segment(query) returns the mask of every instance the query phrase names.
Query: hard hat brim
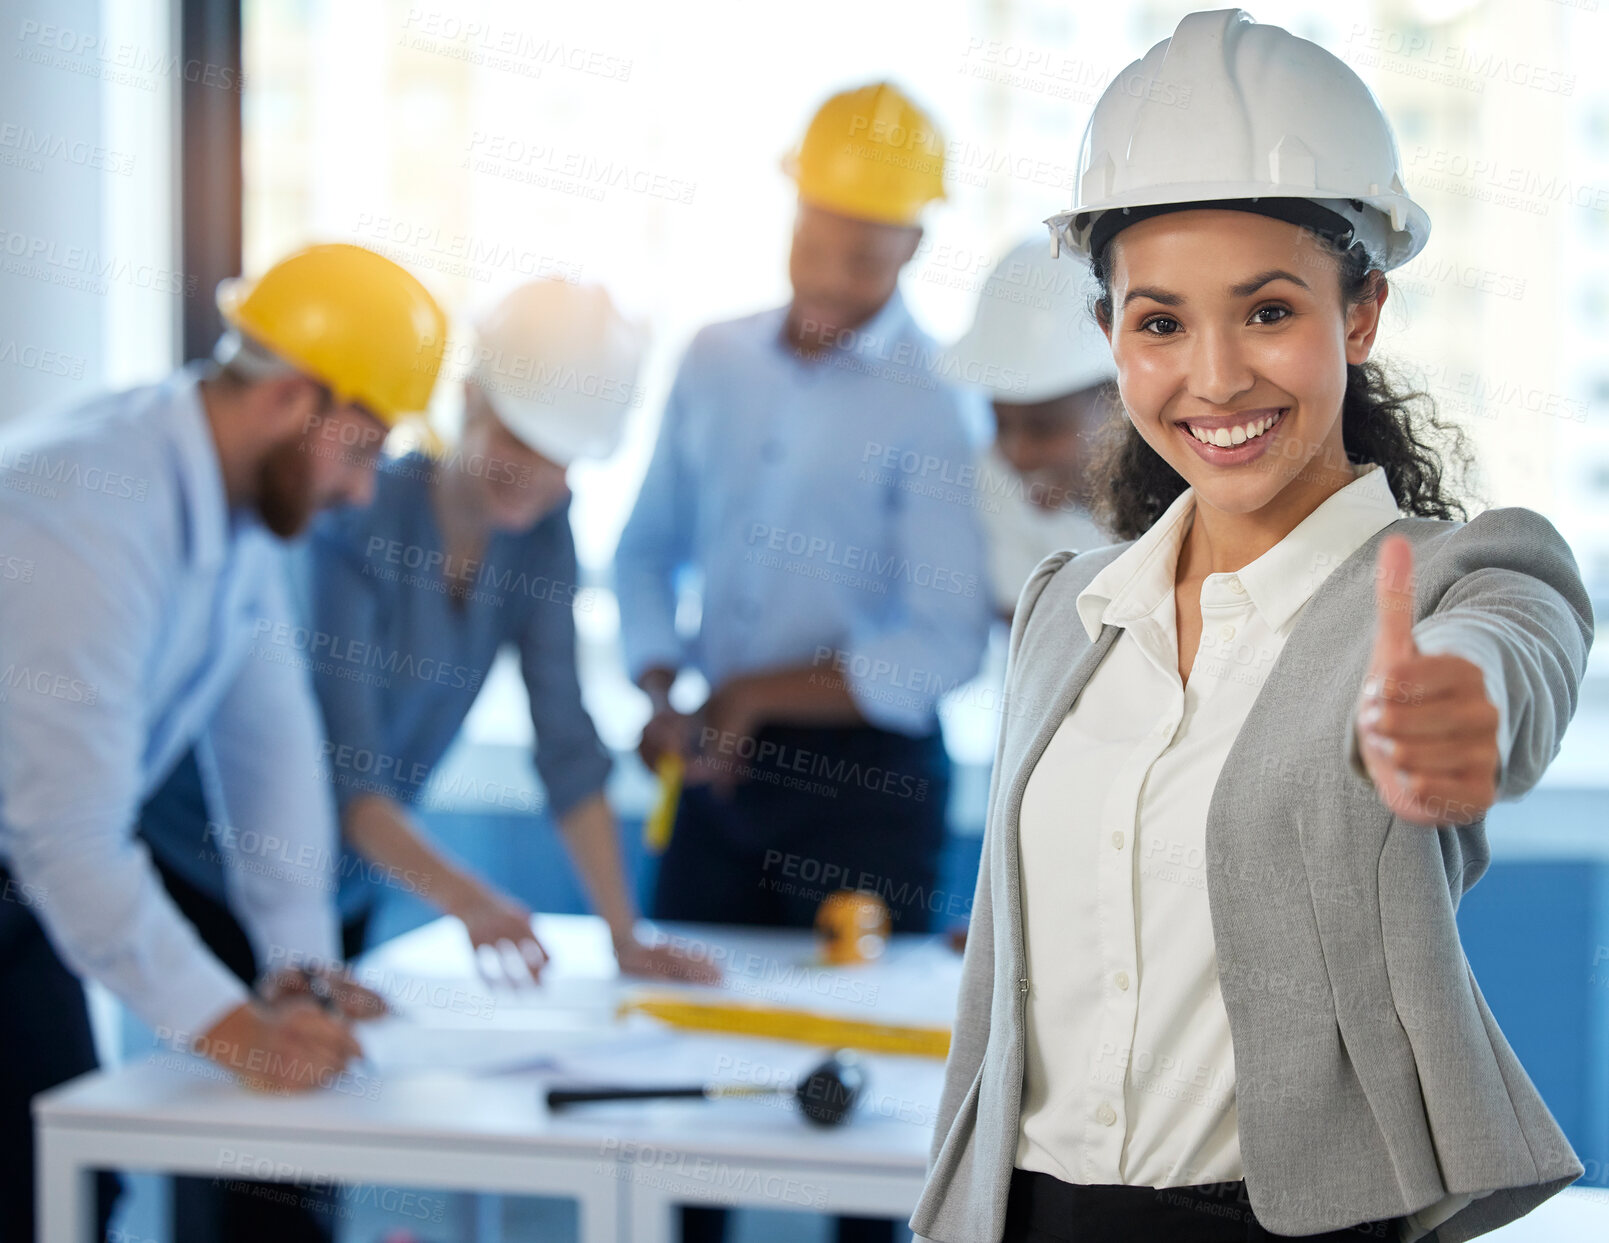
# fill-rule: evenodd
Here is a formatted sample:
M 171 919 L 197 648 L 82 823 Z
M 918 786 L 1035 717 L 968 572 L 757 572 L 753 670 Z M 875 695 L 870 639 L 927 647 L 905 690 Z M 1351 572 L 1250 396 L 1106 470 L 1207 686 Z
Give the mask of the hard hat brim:
M 1361 203 L 1383 216 L 1384 253 L 1370 256 L 1386 271 L 1402 265 L 1418 255 L 1428 240 L 1430 220 L 1422 208 L 1404 195 L 1360 195 L 1337 191 L 1312 189 L 1299 192 L 1262 183 L 1208 184 L 1152 187 L 1055 214 L 1044 221 L 1058 242 L 1090 258 L 1116 231 L 1101 236 L 1096 223 L 1107 214 L 1132 209 L 1158 209 L 1142 212 L 1135 210 L 1129 224 L 1165 211 L 1199 209 L 1257 210 L 1236 205 L 1258 200 L 1301 200 L 1322 209 L 1321 200 L 1343 200 Z M 1280 206 L 1260 213 L 1295 223 L 1304 223 Z

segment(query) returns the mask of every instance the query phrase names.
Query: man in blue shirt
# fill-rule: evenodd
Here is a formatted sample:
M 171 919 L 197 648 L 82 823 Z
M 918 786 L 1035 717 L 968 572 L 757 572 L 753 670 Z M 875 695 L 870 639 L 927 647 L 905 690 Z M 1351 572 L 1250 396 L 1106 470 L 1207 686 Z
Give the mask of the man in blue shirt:
M 0 989 L 8 999 L 0 1045 L 0 1240 L 33 1239 L 32 1096 L 96 1065 L 80 976 L 101 980 L 169 1045 L 199 1053 L 269 1090 L 300 1090 L 331 1082 L 360 1050 L 346 1020 L 313 1003 L 302 967 L 322 970 L 339 956 L 329 882 L 335 825 L 327 789 L 316 777 L 321 733 L 305 667 L 253 651 L 254 636 L 288 620 L 279 539 L 295 534 L 321 506 L 367 501 L 386 425 L 426 402 L 445 339 L 445 320 L 424 288 L 390 261 L 356 247 L 322 246 L 292 255 L 252 285 L 227 282 L 219 301 L 232 327 L 211 370 L 187 369 L 164 382 L 7 426 L 0 436 L 0 545 L 30 573 L 0 592 L 0 882 L 9 901 L 0 902 Z M 202 943 L 132 835 L 141 803 L 191 745 L 235 832 L 212 843 L 228 864 L 235 909 L 267 974 L 255 993 Z M 348 1016 L 375 1005 L 373 994 L 331 981 Z
M 837 887 L 872 891 L 888 902 L 897 931 L 929 928 L 950 772 L 935 714 L 939 696 L 974 675 L 991 619 L 982 537 L 973 508 L 974 451 L 964 434 L 959 395 L 938 378 L 933 344 L 907 312 L 896 283 L 922 235 L 916 223 L 923 204 L 942 196 L 943 144 L 931 122 L 895 88 L 880 84 L 834 96 L 818 113 L 790 165 L 800 196 L 790 259 L 791 305 L 701 330 L 686 353 L 668 400 L 655 452 L 616 555 L 616 579 L 629 672 L 654 705 L 639 751 L 651 767 L 670 754 L 687 757 L 687 781 L 657 878 L 653 914 L 661 918 L 809 927 L 822 900 Z M 685 667 L 703 674 L 713 691 L 696 715 L 672 707 L 670 686 Z M 684 1209 L 683 1239 L 720 1238 L 722 1212 Z M 894 1222 L 841 1219 L 838 1239 L 892 1239 Z M 699 622 L 688 634 L 676 624 L 689 575 L 699 577 Z

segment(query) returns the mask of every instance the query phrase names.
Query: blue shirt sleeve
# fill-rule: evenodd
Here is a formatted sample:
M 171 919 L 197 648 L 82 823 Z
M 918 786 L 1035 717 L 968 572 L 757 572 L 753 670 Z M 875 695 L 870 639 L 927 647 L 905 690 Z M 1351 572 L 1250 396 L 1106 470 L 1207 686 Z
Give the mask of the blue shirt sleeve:
M 313 684 L 327 737 L 326 766 L 342 822 L 348 807 L 355 799 L 372 793 L 404 802 L 401 790 L 388 776 L 398 761 L 386 757 L 383 726 L 384 710 L 380 687 L 361 670 L 345 669 L 341 662 L 327 661 L 314 666 Z M 363 573 L 363 559 L 355 545 L 355 514 L 331 513 L 316 521 L 307 552 L 310 620 L 315 634 L 344 645 L 372 642 L 378 632 L 381 594 L 377 580 Z M 342 677 L 344 671 L 358 676 Z
M 628 674 L 635 683 L 647 669 L 661 666 L 680 670 L 688 657 L 676 627 L 678 571 L 689 561 L 693 545 L 695 514 L 691 479 L 682 455 L 681 437 L 686 418 L 686 400 L 692 384 L 691 349 L 683 361 L 664 408 L 655 449 L 631 515 L 621 535 L 614 562 L 615 583 L 621 618 L 621 638 Z
M 584 607 L 596 593 L 577 593 L 578 566 L 567 506 L 545 520 L 544 564 L 532 567 L 534 575 L 547 578 L 552 587 L 545 598 L 535 601 L 519 645 L 522 671 L 529 695 L 531 716 L 537 740 L 535 762 L 555 818 L 561 818 L 588 798 L 602 791 L 613 764 L 583 703 L 577 668 L 575 607 Z
M 163 635 L 161 584 L 164 572 L 148 548 L 103 518 L 92 517 L 60 539 L 27 523 L 3 523 L 8 548 L 37 567 L 32 583 L 0 591 L 0 737 L 0 853 L 33 902 L 51 942 L 73 972 L 104 983 L 160 1036 L 185 1043 L 245 999 L 245 989 L 202 942 L 171 901 L 133 830 L 142 794 L 146 666 Z

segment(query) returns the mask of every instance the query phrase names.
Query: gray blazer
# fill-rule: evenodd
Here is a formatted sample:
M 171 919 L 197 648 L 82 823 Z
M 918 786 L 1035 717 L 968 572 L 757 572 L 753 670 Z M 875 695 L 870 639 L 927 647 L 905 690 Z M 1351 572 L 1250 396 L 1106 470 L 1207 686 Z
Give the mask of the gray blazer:
M 1513 741 L 1497 796 L 1513 800 L 1533 787 L 1553 758 L 1576 705 L 1593 631 L 1591 608 L 1570 549 L 1547 519 L 1525 508 L 1497 508 L 1465 523 L 1403 517 L 1376 534 L 1320 583 L 1251 708 L 1212 793 L 1205 832 L 1209 903 L 1236 1069 L 1240 1145 L 1248 1198 L 1261 1223 L 1276 1234 L 1304 1235 L 1418 1211 L 1454 1192 L 1485 1193 L 1437 1228 L 1435 1243 L 1470 1239 L 1520 1216 L 1579 1177 L 1584 1169 L 1492 1017 L 1462 952 L 1454 910 L 1490 861 L 1483 821 L 1463 828 L 1426 829 L 1395 818 L 1348 762 L 1352 718 L 1374 639 L 1376 550 L 1387 533 L 1402 533 L 1414 543 L 1416 621 L 1457 611 L 1462 633 L 1502 666 Z M 1026 992 L 1017 833 L 1028 775 L 1120 630 L 1108 624 L 1091 644 L 1074 608 L 1078 594 L 1127 544 L 1051 555 L 1025 586 L 1012 626 L 1006 693 L 955 1025 L 925 1187 L 909 1223 L 918 1236 L 941 1243 L 992 1243 L 1000 1238 L 1019 1133 Z

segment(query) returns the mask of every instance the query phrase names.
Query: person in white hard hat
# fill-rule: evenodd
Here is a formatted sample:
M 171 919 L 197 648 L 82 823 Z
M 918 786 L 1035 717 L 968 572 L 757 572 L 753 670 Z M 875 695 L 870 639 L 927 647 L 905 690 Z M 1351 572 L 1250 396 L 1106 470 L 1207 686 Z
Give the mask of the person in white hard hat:
M 1128 429 L 1098 470 L 1099 503 L 1122 543 L 1047 559 L 1024 588 L 1016 613 L 997 769 L 928 1181 L 909 1224 L 936 1243 L 1080 1238 L 1206 1240 L 1472 1239 L 1520 1216 L 1580 1176 L 1584 1168 L 1487 1009 L 1460 945 L 1455 906 L 1486 868 L 1485 814 L 1496 801 L 1521 797 L 1547 770 L 1576 704 L 1593 633 L 1592 610 L 1570 549 L 1544 516 L 1523 508 L 1488 509 L 1469 521 L 1448 479 L 1462 445 L 1371 359 L 1391 271 L 1425 246 L 1430 222 L 1405 189 L 1391 127 L 1363 81 L 1324 48 L 1232 10 L 1194 13 L 1106 90 L 1084 134 L 1073 209 L 1050 220 L 1057 243 L 1090 257 Z
M 306 558 L 314 684 L 328 735 L 324 758 L 348 851 L 338 864 L 341 909 L 358 928 L 381 885 L 413 893 L 462 921 L 487 973 L 516 981 L 538 978 L 547 958 L 526 905 L 434 844 L 412 810 L 473 705 L 496 655 L 508 645 L 519 651 L 538 746 L 534 759 L 545 793 L 501 785 L 481 794 L 487 813 L 545 810 L 554 816 L 595 910 L 607 921 L 620 967 L 630 973 L 711 979 L 714 971 L 637 937 L 638 911 L 624 876 L 615 818 L 603 792 L 611 761 L 583 704 L 577 675 L 575 610 L 592 598 L 579 585 L 565 472 L 575 460 L 612 454 L 633 403 L 645 333 L 618 313 L 604 289 L 554 279 L 516 287 L 479 325 L 464 393 L 464 424 L 458 443 L 439 461 L 420 451 L 381 465 L 372 504 L 327 515 L 312 531 Z M 197 801 L 182 787 L 182 774 L 164 790 L 159 815 L 171 822 Z
M 992 270 L 981 289 L 973 324 L 951 350 L 953 373 L 989 392 L 997 434 L 979 469 L 979 512 L 988 539 L 989 571 L 997 611 L 1009 620 L 1022 587 L 1042 558 L 1059 549 L 1085 550 L 1111 542 L 1088 512 L 1094 486 L 1087 472 L 1101 429 L 1115 411 L 1104 397 L 1114 374 L 1109 347 L 1095 322 L 1079 309 L 1086 304 L 1088 270 L 1081 265 L 1057 260 L 1041 235 L 1018 244 Z
M 413 676 L 393 675 L 382 689 L 335 669 L 314 678 L 330 738 L 329 765 L 347 844 L 462 921 L 473 944 L 514 978 L 538 977 L 547 955 L 532 931 L 531 910 L 489 880 L 447 858 L 421 831 L 410 810 L 467 715 L 497 652 L 510 644 L 519 651 L 537 742 L 535 758 L 546 800 L 594 908 L 607 921 L 618 962 L 626 973 L 710 980 L 715 971 L 637 936 L 638 911 L 624 876 L 616 822 L 603 790 L 611 763 L 582 701 L 577 671 L 575 609 L 585 604 L 569 517 L 568 467 L 580 457 L 607 458 L 617 446 L 637 392 L 636 379 L 647 334 L 621 316 L 602 287 L 549 279 L 518 286 L 479 325 L 475 363 L 466 385 L 462 439 L 443 464 L 412 454 L 382 473 L 375 502 L 367 510 L 335 515 L 313 531 L 312 596 L 316 629 L 414 658 Z M 487 810 L 508 804 L 500 795 Z

